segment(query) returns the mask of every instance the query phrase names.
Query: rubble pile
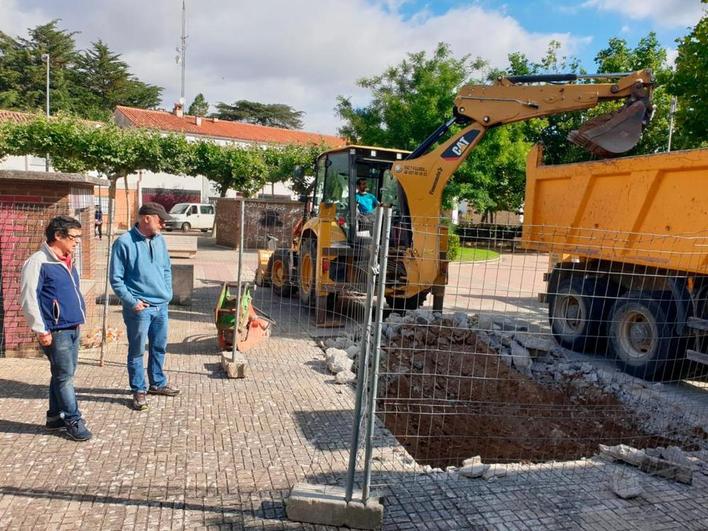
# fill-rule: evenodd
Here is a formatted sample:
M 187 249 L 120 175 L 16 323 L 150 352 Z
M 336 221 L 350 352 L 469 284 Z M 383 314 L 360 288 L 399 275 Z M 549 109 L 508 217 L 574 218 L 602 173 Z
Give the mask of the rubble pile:
M 577 459 L 597 453 L 598 445 L 626 443 L 642 448 L 669 444 L 673 442 L 657 435 L 671 432 L 643 429 L 651 415 L 638 415 L 628 407 L 632 403 L 627 386 L 637 384 L 632 377 L 618 378 L 616 373 L 603 373 L 590 364 L 571 361 L 550 336 L 530 332 L 527 328 L 486 321 L 463 313 L 444 314 L 418 310 L 405 315 L 391 314 L 382 330 L 385 339 L 380 367 L 379 387 L 385 396 L 378 403 L 378 416 L 419 463 L 441 468 L 460 465 L 469 455 L 479 456 L 487 463 L 515 461 L 530 462 Z
M 382 325 L 382 348 L 379 367 L 379 398 L 376 409 L 379 418 L 420 465 L 436 470 L 473 467 L 462 475 L 480 473 L 480 477 L 496 477 L 502 474 L 497 466 L 492 473 L 484 465 L 502 462 L 537 462 L 580 459 L 597 454 L 599 444 L 625 444 L 640 448 L 680 444 L 685 448 L 697 448 L 696 440 L 708 432 L 685 406 L 669 403 L 662 392 L 663 385 L 642 381 L 613 369 L 609 370 L 575 359 L 572 353 L 558 346 L 549 334 L 530 331 L 528 327 L 497 317 L 471 315 L 461 312 L 446 314 L 416 309 L 405 314 L 391 313 Z M 323 347 L 327 366 L 338 384 L 355 384 L 360 344 L 348 335 L 325 340 Z M 480 461 L 473 463 L 468 459 L 470 454 Z

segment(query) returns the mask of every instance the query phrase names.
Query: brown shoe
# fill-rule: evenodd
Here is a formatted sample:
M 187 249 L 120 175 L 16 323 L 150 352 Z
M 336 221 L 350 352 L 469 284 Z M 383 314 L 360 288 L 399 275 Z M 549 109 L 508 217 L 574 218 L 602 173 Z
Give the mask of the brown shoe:
M 157 387 L 151 386 L 148 391 L 148 393 L 156 395 L 161 395 L 166 396 L 173 397 L 179 394 L 181 392 L 178 388 L 167 385 L 161 387 Z
M 133 392 L 133 400 L 132 405 L 135 410 L 139 411 L 143 411 L 148 409 L 148 404 L 146 398 L 146 393 L 143 391 Z

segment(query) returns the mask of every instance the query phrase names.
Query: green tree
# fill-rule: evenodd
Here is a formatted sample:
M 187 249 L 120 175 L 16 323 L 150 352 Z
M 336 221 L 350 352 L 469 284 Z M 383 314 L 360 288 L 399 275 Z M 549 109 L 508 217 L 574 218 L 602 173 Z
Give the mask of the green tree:
M 668 140 L 670 97 L 666 90 L 666 83 L 670 80 L 671 71 L 667 63 L 667 56 L 666 51 L 659 42 L 654 32 L 650 32 L 647 36 L 640 39 L 636 47 L 632 48 L 622 39 L 610 39 L 608 47 L 598 52 L 595 61 L 598 67 L 598 72 L 629 72 L 648 68 L 652 70 L 657 84 L 652 98 L 655 109 L 651 123 L 643 133 L 640 141 L 630 154 L 645 154 L 667 150 Z M 591 117 L 619 108 L 623 102 L 612 102 L 600 106 L 586 114 Z
M 675 67 L 675 72 L 668 86 L 668 92 L 678 98 L 678 109 L 676 114 L 674 144 L 676 148 L 688 148 L 708 146 L 708 15 L 704 15 L 688 35 L 678 40 L 678 54 Z
M 102 40 L 94 43 L 90 49 L 80 53 L 77 58 L 74 73 L 75 98 L 84 102 L 83 109 L 80 114 L 85 118 L 108 120 L 116 105 L 125 105 L 146 108 L 158 106 L 162 88 L 141 82 L 130 73 L 127 63 L 121 60 L 119 54 L 111 52 L 108 47 Z
M 259 148 L 255 146 L 221 146 L 209 141 L 200 141 L 193 146 L 194 151 L 191 175 L 205 175 L 216 184 L 221 197 L 225 197 L 226 193 L 229 189 L 235 189 L 248 198 L 265 184 L 266 166 Z
M 304 111 L 297 111 L 288 105 L 282 104 L 267 104 L 245 100 L 239 100 L 231 104 L 220 102 L 216 104 L 217 112 L 211 116 L 226 120 L 239 121 L 253 124 L 290 129 L 300 129 L 303 125 L 302 118 Z
M 278 182 L 289 182 L 293 191 L 299 195 L 305 195 L 309 193 L 313 181 L 314 163 L 317 156 L 329 148 L 323 144 L 292 144 L 283 146 L 270 146 L 262 151 L 263 158 L 265 165 L 265 180 L 272 185 Z
M 162 88 L 141 81 L 131 74 L 127 64 L 120 59 L 120 55 L 111 52 L 106 44 L 99 40 L 84 52 L 76 52 L 74 33 L 58 28 L 58 19 L 29 30 L 28 38 L 19 37 L 14 38 L 0 31 L 0 106 L 21 110 L 44 111 L 46 95 L 46 63 L 42 59 L 43 54 L 49 54 L 50 78 L 50 103 L 51 113 L 68 112 L 90 119 L 108 119 L 117 104 L 146 108 L 158 106 Z
M 424 52 L 411 54 L 400 64 L 386 70 L 383 74 L 358 81 L 359 85 L 370 90 L 372 95 L 370 105 L 356 109 L 348 98 L 339 96 L 336 110 L 345 123 L 339 132 L 354 142 L 414 150 L 439 124 L 451 117 L 456 93 L 460 85 L 466 82 L 480 83 L 471 76 L 489 67 L 487 63 L 479 58 L 471 60 L 469 56 L 454 58 L 447 44 L 440 43 L 430 57 Z M 524 187 L 524 165 L 526 153 L 530 145 L 525 136 L 524 124 L 514 124 L 489 131 L 470 157 L 458 170 L 446 189 L 445 199 L 448 204 L 451 197 L 470 200 L 479 212 L 492 212 L 502 209 L 517 209 L 521 204 Z M 513 57 L 523 65 L 525 59 L 519 54 Z M 500 72 L 494 71 L 489 75 L 495 77 Z
M 448 44 L 439 43 L 430 57 L 424 52 L 412 53 L 398 65 L 389 68 L 382 74 L 357 81 L 357 85 L 371 91 L 371 102 L 365 107 L 355 108 L 350 99 L 343 96 L 337 98 L 336 112 L 345 121 L 338 133 L 354 142 L 404 149 L 413 149 L 441 123 L 451 116 L 457 87 L 470 79 L 472 73 L 486 66 L 485 62 L 479 59 L 473 62 L 467 54 L 460 59 L 453 57 Z
M 190 106 L 189 106 L 187 114 L 195 116 L 207 116 L 209 108 L 209 104 L 202 93 L 199 93 L 194 99 Z
M 3 105 L 18 109 L 36 111 L 45 110 L 46 88 L 46 64 L 42 59 L 42 54 L 48 54 L 50 63 L 50 106 L 53 113 L 61 110 L 70 111 L 74 108 L 71 96 L 71 70 L 75 64 L 76 54 L 73 33 L 57 28 L 58 20 L 54 20 L 29 30 L 29 38 L 13 38 L 4 33 L 0 33 L 0 70 L 4 78 L 0 85 L 0 101 Z

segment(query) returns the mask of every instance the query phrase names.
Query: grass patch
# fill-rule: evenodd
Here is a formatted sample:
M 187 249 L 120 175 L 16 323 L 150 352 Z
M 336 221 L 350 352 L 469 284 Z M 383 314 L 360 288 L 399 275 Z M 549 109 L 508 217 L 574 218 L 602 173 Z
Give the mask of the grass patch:
M 471 247 L 461 247 L 459 254 L 455 261 L 464 262 L 473 262 L 493 260 L 499 258 L 499 253 L 489 249 L 483 249 Z

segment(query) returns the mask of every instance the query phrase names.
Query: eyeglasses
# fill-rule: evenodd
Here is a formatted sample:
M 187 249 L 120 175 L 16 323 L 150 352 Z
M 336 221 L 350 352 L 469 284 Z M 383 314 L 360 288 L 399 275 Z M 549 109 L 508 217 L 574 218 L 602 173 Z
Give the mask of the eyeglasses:
M 73 241 L 80 241 L 82 237 L 82 235 L 77 235 L 67 234 L 67 237 Z

